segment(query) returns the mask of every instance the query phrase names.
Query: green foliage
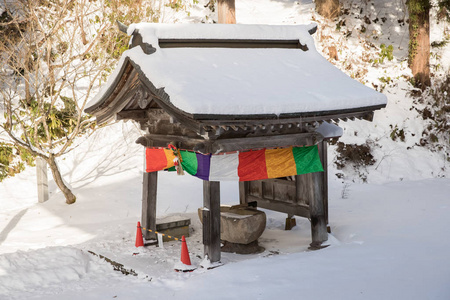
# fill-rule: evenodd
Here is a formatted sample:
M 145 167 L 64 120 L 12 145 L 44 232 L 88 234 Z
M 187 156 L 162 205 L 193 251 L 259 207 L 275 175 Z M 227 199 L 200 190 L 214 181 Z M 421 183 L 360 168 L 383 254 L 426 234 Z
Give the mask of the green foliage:
M 448 39 L 445 39 L 441 41 L 434 41 L 431 43 L 431 47 L 436 48 L 444 48 L 448 43 Z
M 2 176 L 8 175 L 10 171 L 23 169 L 26 163 L 33 163 L 33 155 L 40 155 L 51 161 L 70 151 L 76 138 L 85 133 L 90 134 L 96 125 L 82 110 L 96 91 L 96 85 L 110 73 L 110 68 L 128 47 L 129 37 L 117 30 L 116 25 L 117 19 L 127 24 L 146 21 L 151 22 L 160 17 L 152 8 L 154 1 L 114 0 L 71 1 L 38 0 L 36 1 L 13 1 L 14 5 L 6 5 L 4 9 L 0 9 L 0 49 L 2 66 L 0 74 L 0 99 L 5 108 L 5 119 L 0 128 L 10 136 L 8 143 L 14 143 L 14 146 L 2 146 Z M 67 203 L 73 203 L 74 197 L 69 188 L 60 179 L 58 185 L 65 195 Z M 18 147 L 24 146 L 27 151 Z
M 24 170 L 25 168 L 25 163 L 31 166 L 34 166 L 34 158 L 29 151 L 23 148 L 3 143 L 0 143 L 0 182 L 6 178 L 12 176 Z M 15 158 L 19 157 L 20 160 Z
M 383 63 L 385 58 L 386 58 L 390 61 L 394 60 L 393 59 L 393 46 L 391 45 L 390 44 L 387 48 L 385 44 L 381 44 L 380 47 L 380 52 L 379 54 L 380 58 L 380 62 Z
M 407 0 L 406 3 L 408 10 L 410 18 L 410 32 L 409 49 L 409 53 L 408 62 L 410 66 L 414 57 L 417 53 L 417 47 L 418 43 L 416 38 L 417 38 L 419 26 L 419 15 L 424 12 L 426 12 L 430 9 L 426 10 L 422 2 L 426 2 L 427 6 L 429 6 L 429 0 Z
M 388 61 L 392 61 L 394 57 L 393 52 L 394 49 L 392 45 L 386 46 L 385 44 L 381 44 L 380 47 L 380 49 L 379 58 L 372 60 L 368 60 L 374 64 L 380 64 L 384 63 L 384 60 L 387 59 Z
M 345 23 L 345 19 L 341 19 L 343 20 L 339 20 L 336 24 L 336 31 L 340 31 L 346 24 Z
M 175 11 L 186 10 L 187 10 L 186 6 L 183 0 L 172 0 L 165 6 L 167 6 L 175 10 Z M 193 0 L 192 2 L 193 4 L 197 4 L 200 2 L 197 0 Z M 189 11 L 188 14 L 189 16 Z
M 0 181 L 1 181 L 6 178 L 9 174 L 9 170 L 10 170 L 9 166 L 11 163 L 13 159 L 13 148 L 3 143 L 0 143 Z
M 154 6 L 145 6 L 134 0 L 107 0 L 106 3 L 109 9 L 109 13 L 105 16 L 111 24 L 116 24 L 116 21 L 126 24 L 137 23 L 146 21 L 147 22 L 158 22 L 160 17 L 160 12 L 152 7 Z M 123 33 L 113 30 L 102 36 L 102 44 L 104 46 L 106 53 L 115 59 L 119 59 L 124 51 L 128 50 L 129 41 L 129 37 Z M 98 16 L 90 22 L 100 22 Z M 176 5 L 182 1 L 177 1 Z
M 408 8 L 410 25 L 409 28 L 410 32 L 410 36 L 408 48 L 408 65 L 411 66 L 415 57 L 417 54 L 418 41 L 417 39 L 419 31 L 420 23 L 425 21 L 425 19 L 428 19 L 430 9 L 431 9 L 432 5 L 430 0 L 407 0 L 406 4 Z
M 35 157 L 26 149 L 22 147 L 17 147 L 16 150 L 17 152 L 20 157 L 21 161 L 26 163 L 27 165 L 31 166 L 35 166 Z
M 107 48 L 107 52 L 115 59 L 119 59 L 121 57 L 122 53 L 128 49 L 128 45 L 129 37 L 124 35 L 119 35 L 121 36 L 116 36 L 115 40 L 116 44 L 115 47 L 110 50 L 110 48 Z
M 378 78 L 381 83 L 378 89 L 378 86 L 375 86 L 378 91 L 382 93 L 387 85 L 393 83 L 393 79 L 391 77 L 387 76 L 383 76 Z
M 392 133 L 391 131 L 390 137 L 393 141 L 397 141 L 395 140 L 400 139 L 400 141 L 405 142 L 405 133 L 404 129 L 399 129 L 397 125 L 394 128 L 391 124 L 390 126 L 392 129 Z
M 61 101 L 64 105 L 59 107 L 53 106 L 46 102 L 41 106 L 33 97 L 28 103 L 24 101 L 22 103 L 22 107 L 28 110 L 31 116 L 36 119 L 40 118 L 42 115 L 45 119 L 45 123 L 48 128 L 48 132 L 52 140 L 60 139 L 69 136 L 74 130 L 78 122 L 78 114 L 76 105 L 73 99 L 68 97 L 60 96 Z M 27 131 L 32 138 L 32 142 L 35 146 L 39 143 L 46 143 L 48 139 L 47 132 L 43 123 L 44 122 L 39 122 L 38 127 L 28 126 Z M 82 116 L 81 121 L 88 119 L 90 116 Z
M 31 144 L 35 147 L 40 144 L 45 145 L 49 139 L 47 132 L 54 143 L 61 139 L 64 140 L 75 130 L 78 122 L 78 116 L 76 104 L 72 98 L 60 96 L 61 103 L 58 107 L 49 105 L 50 103 L 39 104 L 33 97 L 27 102 L 22 100 L 21 107 L 27 111 L 27 115 L 34 119 L 40 119 L 44 118 L 48 131 L 46 130 L 42 121 L 28 125 L 24 123 L 23 124 Z M 17 145 L 12 145 L 0 143 L 0 181 L 9 176 L 13 176 L 25 169 L 25 165 L 34 166 L 35 158 L 31 152 L 24 148 Z M 81 118 L 81 122 L 90 118 L 86 115 Z M 87 128 L 81 127 L 80 133 L 84 133 Z M 17 116 L 13 115 L 13 119 L 17 120 Z M 89 124 L 90 128 L 95 125 Z
M 416 18 L 416 16 L 415 15 L 423 13 L 429 11 L 432 6 L 430 0 L 406 0 L 406 4 L 408 8 L 408 12 L 410 13 L 410 20 Z
M 74 139 L 97 125 L 89 120 L 90 116 L 84 115 L 77 103 L 84 105 L 93 92 L 97 82 L 104 80 L 112 72 L 110 68 L 128 47 L 129 37 L 116 29 L 116 20 L 127 24 L 145 21 L 152 22 L 159 20 L 159 12 L 153 9 L 153 1 L 115 0 L 105 0 L 106 7 L 101 9 L 90 1 L 83 4 L 71 0 L 68 6 L 61 7 L 60 1 L 48 0 L 36 1 L 18 1 L 12 12 L 12 6 L 6 6 L 6 10 L 0 10 L 0 45 L 3 70 L 0 79 L 1 86 L 6 92 L 0 91 L 0 99 L 11 106 L 5 115 L 5 122 L 0 125 L 5 131 L 9 131 L 13 137 L 10 142 L 16 145 L 7 147 L 2 145 L 2 176 L 6 176 L 12 168 L 11 161 L 15 165 L 19 160 L 21 165 L 33 163 L 34 159 L 30 153 L 37 154 L 38 149 L 47 155 L 50 151 L 57 157 L 69 151 Z M 80 79 L 86 86 L 86 94 L 76 93 Z M 79 48 L 75 41 L 81 40 L 86 47 Z M 19 145 L 27 147 L 30 152 L 20 149 Z M 21 45 L 21 51 L 17 51 L 17 45 Z M 75 98 L 66 97 L 70 95 Z
M 382 83 L 387 84 L 391 83 L 393 80 L 392 81 L 391 77 L 387 76 L 388 77 L 380 77 L 379 79 Z
M 182 10 L 180 9 L 184 9 L 184 5 L 182 0 L 174 0 L 170 1 L 167 5 L 169 7 L 177 11 Z

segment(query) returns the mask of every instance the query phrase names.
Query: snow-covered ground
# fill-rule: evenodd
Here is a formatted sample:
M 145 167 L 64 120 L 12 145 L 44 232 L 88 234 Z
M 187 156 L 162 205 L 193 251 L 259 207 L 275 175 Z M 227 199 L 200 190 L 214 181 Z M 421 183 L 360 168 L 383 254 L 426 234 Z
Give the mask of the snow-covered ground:
M 131 123 L 111 125 L 98 132 L 62 162 L 62 168 L 69 177 L 78 196 L 77 203 L 68 207 L 53 183 L 50 187 L 51 199 L 43 204 L 36 204 L 35 175 L 32 168 L 14 178 L 8 179 L 1 184 L 0 255 L 0 299 L 164 299 L 198 299 L 225 298 L 272 299 L 277 296 L 301 295 L 306 299 L 411 299 L 448 299 L 450 295 L 450 240 L 448 236 L 450 205 L 450 179 L 427 179 L 415 181 L 400 181 L 382 184 L 344 184 L 330 177 L 330 221 L 332 232 L 329 236 L 329 247 L 318 251 L 308 251 L 310 240 L 310 225 L 308 220 L 297 217 L 297 226 L 291 231 L 284 231 L 284 214 L 267 211 L 267 228 L 258 242 L 266 249 L 262 254 L 246 255 L 222 253 L 223 266 L 207 271 L 200 268 L 191 273 L 178 273 L 172 270 L 180 258 L 180 242 L 166 242 L 163 249 L 155 246 L 135 249 L 136 224 L 140 217 L 140 191 L 143 150 L 133 143 L 139 133 Z M 187 239 L 192 263 L 198 266 L 202 259 L 201 226 L 195 211 L 202 205 L 201 181 L 192 177 L 160 172 L 159 185 L 158 215 L 182 215 L 192 218 L 191 235 Z M 238 200 L 237 183 L 226 182 L 221 188 L 223 202 L 236 204 Z M 135 271 L 139 276 L 123 275 L 106 262 L 87 251 L 105 256 Z
M 318 251 L 309 251 L 310 223 L 307 219 L 297 218 L 297 226 L 290 231 L 284 231 L 285 214 L 267 211 L 267 227 L 259 241 L 266 251 L 253 255 L 222 254 L 223 266 L 210 270 L 199 268 L 191 273 L 178 273 L 172 270 L 180 257 L 180 242 L 164 242 L 164 248 L 153 246 L 135 248 L 136 223 L 140 220 L 143 149 L 134 143 L 140 133 L 133 123 L 118 123 L 101 129 L 60 161 L 62 172 L 77 194 L 77 203 L 67 206 L 54 182 L 50 181 L 50 200 L 42 204 L 37 203 L 35 170 L 31 168 L 13 178 L 3 181 L 0 186 L 0 299 L 242 299 L 302 298 L 307 299 L 450 299 L 450 241 L 448 231 L 450 224 L 450 182 L 449 165 L 441 152 L 432 152 L 416 145 L 426 124 L 411 107 L 413 100 L 407 96 L 408 82 L 401 76 L 409 72 L 404 62 L 408 26 L 400 26 L 398 20 L 405 17 L 401 2 L 378 1 L 374 8 L 369 4 L 362 8 L 387 18 L 386 25 L 371 25 L 383 41 L 395 44 L 395 60 L 376 67 L 358 60 L 364 51 L 356 32 L 346 41 L 338 40 L 343 45 L 350 45 L 339 54 L 341 58 L 336 64 L 350 74 L 367 68 L 367 74 L 363 77 L 369 87 L 373 83 L 380 85 L 379 77 L 388 75 L 397 80 L 383 89 L 389 100 L 387 109 L 376 112 L 374 122 L 359 121 L 343 123 L 344 135 L 341 140 L 347 143 L 372 143 L 377 163 L 356 173 L 352 170 L 337 170 L 333 162 L 336 146 L 330 147 L 329 201 L 331 233 L 329 237 L 329 247 Z M 187 242 L 192 263 L 197 266 L 201 263 L 203 254 L 201 227 L 196 211 L 202 204 L 202 181 L 192 177 L 160 172 L 157 216 L 180 215 L 190 217 L 192 224 Z M 236 1 L 237 20 L 242 23 L 293 24 L 310 23 L 314 4 L 310 1 L 241 1 Z M 236 204 L 238 200 L 238 183 L 222 182 L 221 187 L 222 204 Z M 205 20 L 205 9 L 193 7 L 188 18 L 180 13 L 165 19 L 192 22 Z M 326 56 L 326 43 L 340 38 L 331 28 L 318 32 L 316 44 Z M 90 252 L 105 256 L 136 272 L 138 276 L 126 275 L 113 270 L 112 265 Z M 393 125 L 406 130 L 405 142 L 393 141 L 390 137 Z M 441 61 L 444 69 L 450 66 L 449 52 L 443 51 Z M 360 26 L 357 18 L 345 25 L 351 29 Z M 432 37 L 439 36 L 439 28 L 434 27 Z M 334 175 L 345 171 L 345 178 L 338 178 Z M 366 176 L 368 183 L 362 183 L 361 172 Z M 346 65 L 352 56 L 351 68 Z

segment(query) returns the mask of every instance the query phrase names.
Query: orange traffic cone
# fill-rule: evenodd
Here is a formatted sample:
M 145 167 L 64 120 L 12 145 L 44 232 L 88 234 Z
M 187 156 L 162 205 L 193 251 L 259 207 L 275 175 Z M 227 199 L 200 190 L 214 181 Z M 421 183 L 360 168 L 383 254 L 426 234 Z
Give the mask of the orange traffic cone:
M 189 254 L 185 238 L 185 236 L 182 236 L 181 256 L 181 258 L 180 262 L 176 263 L 175 268 L 174 266 L 175 271 L 180 272 L 191 272 L 193 271 L 197 268 L 191 265 L 190 257 Z
M 186 265 L 191 265 L 190 257 L 189 254 L 186 241 L 185 238 L 184 234 L 182 237 L 181 255 L 181 262 Z
M 143 247 L 144 245 L 140 222 L 137 222 L 137 228 L 136 239 L 135 246 L 138 247 Z

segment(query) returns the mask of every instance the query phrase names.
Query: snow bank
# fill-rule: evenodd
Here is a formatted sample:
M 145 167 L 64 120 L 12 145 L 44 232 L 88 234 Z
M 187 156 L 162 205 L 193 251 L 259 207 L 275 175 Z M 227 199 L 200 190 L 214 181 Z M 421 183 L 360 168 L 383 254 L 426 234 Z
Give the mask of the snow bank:
M 45 293 L 57 293 L 63 290 L 70 289 L 76 291 L 82 291 L 84 284 L 89 283 L 104 284 L 112 278 L 117 278 L 119 275 L 114 272 L 112 266 L 99 258 L 78 249 L 71 247 L 51 247 L 32 251 L 20 251 L 13 253 L 5 254 L 0 256 L 0 298 L 5 297 L 11 300 L 11 295 L 18 299 L 24 299 L 26 295 L 30 296 L 36 293 L 40 294 Z

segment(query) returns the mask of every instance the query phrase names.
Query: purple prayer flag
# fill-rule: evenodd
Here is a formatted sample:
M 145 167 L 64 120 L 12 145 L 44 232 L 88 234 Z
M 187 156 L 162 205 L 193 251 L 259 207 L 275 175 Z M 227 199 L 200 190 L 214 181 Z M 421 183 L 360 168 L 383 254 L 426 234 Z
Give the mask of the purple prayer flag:
M 203 180 L 209 180 L 210 168 L 210 164 L 211 154 L 206 155 L 198 153 L 196 153 L 197 163 L 198 163 L 197 172 L 195 176 Z

